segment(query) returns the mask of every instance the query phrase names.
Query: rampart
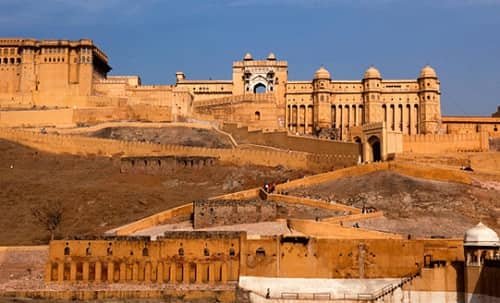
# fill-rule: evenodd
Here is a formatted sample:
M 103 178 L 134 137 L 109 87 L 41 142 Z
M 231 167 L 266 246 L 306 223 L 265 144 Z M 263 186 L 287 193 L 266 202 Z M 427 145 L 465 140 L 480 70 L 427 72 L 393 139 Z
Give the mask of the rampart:
M 312 171 L 322 171 L 341 166 L 341 167 L 354 165 L 357 160 L 356 156 L 341 154 L 336 155 L 328 154 L 315 154 L 277 150 L 273 151 L 268 151 L 244 149 L 221 149 L 173 145 L 155 144 L 144 142 L 136 142 L 65 135 L 45 134 L 2 128 L 0 132 L 0 138 L 12 141 L 47 152 L 60 153 L 109 156 L 123 155 L 128 156 L 163 156 L 168 155 L 218 157 L 221 162 L 242 165 L 284 166 L 293 169 L 302 169 Z
M 111 121 L 123 121 L 127 120 L 161 122 L 169 122 L 173 120 L 171 106 L 165 106 L 142 104 L 122 106 L 110 106 L 102 107 L 50 109 L 44 110 L 16 110 L 0 111 L 0 126 L 13 127 L 51 127 L 55 126 L 62 127 L 77 125 L 82 124 L 89 125 Z
M 415 135 L 403 135 L 403 152 L 408 153 L 436 153 L 459 152 L 484 151 L 488 151 L 489 149 L 488 133 L 484 132 L 479 133 L 455 134 L 437 134 Z
M 272 200 L 260 200 L 259 198 L 250 200 L 211 200 L 195 201 L 193 209 L 194 211 L 194 229 L 218 226 L 273 221 L 280 219 L 294 218 L 303 219 L 319 219 L 338 216 L 344 213 L 338 208 L 328 208 L 326 203 L 320 204 L 309 204 L 281 202 L 279 198 Z
M 359 155 L 359 146 L 355 143 L 327 140 L 309 137 L 289 135 L 286 131 L 280 131 L 266 132 L 259 130 L 249 131 L 248 127 L 238 127 L 238 125 L 233 123 L 224 123 L 222 129 L 226 132 L 230 133 L 239 144 L 253 144 L 271 146 L 282 149 L 321 154 L 342 154 L 354 156 L 357 158 Z
M 163 174 L 168 174 L 183 169 L 193 169 L 195 170 L 213 166 L 217 164 L 218 160 L 216 157 L 192 156 L 160 156 L 156 157 L 122 157 L 120 160 L 120 173 L 138 173 L 154 175 Z

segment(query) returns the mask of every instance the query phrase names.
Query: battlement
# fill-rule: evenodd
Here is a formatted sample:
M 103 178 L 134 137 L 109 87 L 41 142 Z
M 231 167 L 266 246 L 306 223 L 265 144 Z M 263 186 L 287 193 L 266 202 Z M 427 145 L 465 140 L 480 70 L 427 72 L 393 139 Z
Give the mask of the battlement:
M 192 104 L 194 108 L 206 107 L 213 106 L 229 104 L 244 102 L 275 102 L 275 95 L 271 93 L 267 93 L 265 94 L 251 94 L 235 95 L 226 97 L 204 100 L 196 101 Z

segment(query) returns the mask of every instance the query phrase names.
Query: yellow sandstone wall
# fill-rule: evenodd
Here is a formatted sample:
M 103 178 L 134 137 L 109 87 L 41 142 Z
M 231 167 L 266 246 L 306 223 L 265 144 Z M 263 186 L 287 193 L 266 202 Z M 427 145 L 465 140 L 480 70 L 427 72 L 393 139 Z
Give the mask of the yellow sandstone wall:
M 354 156 L 341 154 L 337 155 L 319 155 L 301 152 L 269 151 L 242 149 L 219 149 L 173 145 L 156 144 L 141 142 L 134 142 L 66 135 L 43 134 L 10 129 L 2 128 L 0 132 L 0 138 L 10 140 L 34 148 L 53 153 L 66 153 L 78 155 L 83 154 L 90 154 L 106 156 L 120 155 L 137 156 L 177 155 L 192 156 L 204 156 L 217 157 L 222 162 L 244 165 L 249 164 L 253 165 L 274 166 L 280 165 L 294 169 L 302 169 L 310 171 L 324 171 L 333 167 L 354 165 L 358 159 Z
M 485 131 L 480 133 L 456 134 L 447 134 L 439 135 L 435 134 L 419 135 L 407 135 L 403 136 L 403 153 L 439 153 L 454 152 L 477 151 L 485 151 L 489 150 L 488 135 Z

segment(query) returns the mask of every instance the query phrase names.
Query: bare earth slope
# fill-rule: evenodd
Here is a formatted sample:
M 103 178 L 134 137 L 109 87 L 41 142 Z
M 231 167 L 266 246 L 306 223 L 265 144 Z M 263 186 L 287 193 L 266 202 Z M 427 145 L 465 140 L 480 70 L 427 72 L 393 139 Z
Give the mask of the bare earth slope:
M 0 245 L 20 245 L 46 243 L 49 234 L 34 219 L 31 213 L 31 208 L 58 201 L 63 204 L 64 210 L 60 236 L 92 234 L 99 234 L 109 229 L 178 205 L 224 193 L 260 186 L 267 180 L 277 181 L 302 177 L 305 172 L 289 171 L 281 168 L 221 166 L 209 167 L 202 170 L 185 170 L 169 176 L 156 176 L 125 174 L 120 174 L 117 160 L 99 157 L 91 158 L 43 153 L 6 141 L 0 141 Z
M 409 234 L 416 236 L 448 236 L 461 237 L 466 229 L 476 224 L 480 220 L 499 231 L 498 210 L 500 206 L 500 192 L 462 184 L 424 180 L 404 176 L 391 172 L 383 171 L 356 177 L 345 178 L 302 189 L 291 191 L 290 194 L 334 200 L 358 207 L 371 206 L 383 211 L 386 218 L 358 222 L 360 226 L 364 227 Z
M 130 141 L 145 141 L 164 144 L 175 144 L 191 146 L 214 148 L 231 148 L 231 142 L 227 137 L 212 130 L 206 129 L 182 127 L 149 128 L 143 127 L 139 128 L 133 127 L 110 127 L 95 132 L 89 133 L 87 135 L 96 137 Z

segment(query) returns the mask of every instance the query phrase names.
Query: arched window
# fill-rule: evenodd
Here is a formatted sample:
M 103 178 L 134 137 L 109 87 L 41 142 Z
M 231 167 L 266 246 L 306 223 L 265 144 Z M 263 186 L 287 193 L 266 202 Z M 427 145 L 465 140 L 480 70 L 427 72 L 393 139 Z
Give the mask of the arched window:
M 256 121 L 259 121 L 261 119 L 261 115 L 259 111 L 256 111 L 254 115 Z
M 265 257 L 266 254 L 264 248 L 260 247 L 256 250 L 256 256 L 261 257 Z
M 142 256 L 149 256 L 149 252 L 147 247 L 144 247 L 142 251 Z
M 210 256 L 210 252 L 209 249 L 205 247 L 204 250 L 204 256 Z
M 235 250 L 232 246 L 229 250 L 229 256 L 235 256 Z
M 255 85 L 253 90 L 255 91 L 253 92 L 257 94 L 264 93 L 266 92 L 266 86 L 264 84 L 260 83 L 259 83 Z
M 64 248 L 64 255 L 69 256 L 70 254 L 70 248 L 67 246 Z M 67 245 L 69 244 L 65 244 Z
M 109 247 L 107 249 L 107 254 L 108 256 L 112 256 L 113 254 L 112 243 L 109 243 Z
M 178 249 L 178 255 L 180 256 L 184 256 L 184 250 L 182 247 Z

